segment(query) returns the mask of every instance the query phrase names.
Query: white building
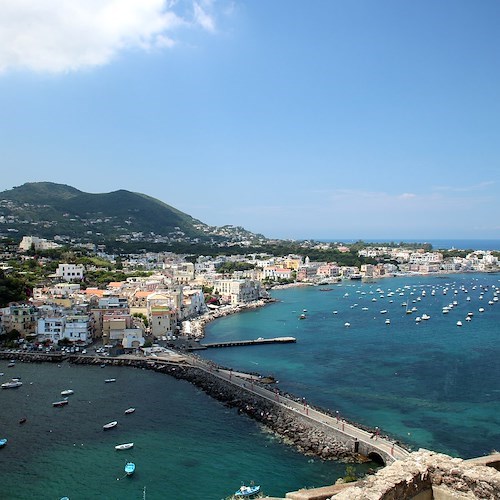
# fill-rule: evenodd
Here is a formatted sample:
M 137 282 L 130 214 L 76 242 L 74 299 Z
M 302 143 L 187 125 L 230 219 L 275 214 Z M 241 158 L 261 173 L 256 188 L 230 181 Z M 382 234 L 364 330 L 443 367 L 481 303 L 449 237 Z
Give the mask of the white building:
M 19 249 L 23 251 L 29 251 L 32 247 L 36 250 L 48 250 L 57 248 L 62 246 L 54 242 L 49 241 L 45 239 L 32 236 L 24 236 L 22 240 L 19 245 Z
M 260 282 L 251 280 L 216 280 L 214 283 L 214 292 L 219 294 L 222 297 L 223 301 L 234 305 L 235 304 L 250 302 L 259 299 L 261 295 L 261 286 Z
M 80 264 L 70 264 L 64 263 L 66 264 L 59 264 L 59 265 L 56 271 L 56 276 L 66 281 L 81 281 L 84 276 L 84 266 Z

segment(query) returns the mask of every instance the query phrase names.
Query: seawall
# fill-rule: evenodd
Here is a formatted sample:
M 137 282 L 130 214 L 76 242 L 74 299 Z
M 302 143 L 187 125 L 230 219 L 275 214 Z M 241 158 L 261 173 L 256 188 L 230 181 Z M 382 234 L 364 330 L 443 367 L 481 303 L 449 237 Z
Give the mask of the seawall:
M 261 397 L 233 385 L 197 367 L 181 363 L 174 363 L 144 359 L 96 358 L 88 356 L 71 356 L 69 362 L 76 364 L 90 364 L 99 365 L 104 363 L 116 366 L 125 366 L 152 370 L 169 375 L 180 380 L 185 380 L 199 388 L 213 398 L 261 423 L 271 432 L 278 436 L 286 443 L 293 446 L 302 454 L 318 457 L 324 460 L 341 460 L 345 462 L 360 462 L 367 461 L 366 457 L 354 451 L 354 447 L 344 444 L 331 432 L 319 425 Z

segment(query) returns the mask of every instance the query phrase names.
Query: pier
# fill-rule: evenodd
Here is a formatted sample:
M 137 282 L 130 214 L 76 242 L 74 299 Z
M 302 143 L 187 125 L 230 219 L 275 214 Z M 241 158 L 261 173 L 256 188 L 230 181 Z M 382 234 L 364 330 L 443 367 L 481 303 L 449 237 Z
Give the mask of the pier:
M 259 345 L 263 344 L 286 343 L 295 343 L 297 338 L 291 337 L 279 337 L 275 338 L 260 338 L 253 340 L 228 341 L 209 343 L 199 344 L 199 348 L 208 348 L 229 347 L 240 346 Z

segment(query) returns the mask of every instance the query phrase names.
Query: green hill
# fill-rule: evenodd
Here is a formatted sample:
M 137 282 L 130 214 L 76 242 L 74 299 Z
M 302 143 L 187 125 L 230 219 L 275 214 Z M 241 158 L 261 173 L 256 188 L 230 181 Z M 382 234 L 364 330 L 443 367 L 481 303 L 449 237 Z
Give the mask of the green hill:
M 3 223 L 0 227 L 0 231 L 17 232 L 21 235 L 34 235 L 47 238 L 59 237 L 96 242 L 113 239 L 128 241 L 205 241 L 221 239 L 219 228 L 211 227 L 172 207 L 156 199 L 143 194 L 122 190 L 100 194 L 86 193 L 67 185 L 45 182 L 28 183 L 0 193 L 0 218 Z M 236 234 L 246 234 L 248 238 L 256 236 L 240 228 L 235 228 Z M 223 233 L 227 237 L 227 229 Z

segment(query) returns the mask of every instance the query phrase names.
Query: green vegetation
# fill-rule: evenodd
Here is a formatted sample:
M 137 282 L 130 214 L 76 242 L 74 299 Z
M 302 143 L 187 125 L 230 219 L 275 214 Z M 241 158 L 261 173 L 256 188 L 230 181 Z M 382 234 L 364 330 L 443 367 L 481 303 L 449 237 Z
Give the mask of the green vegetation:
M 255 265 L 250 263 L 244 262 L 225 262 L 216 267 L 216 271 L 223 274 L 232 274 L 236 271 L 243 271 L 253 269 L 256 267 Z
M 6 275 L 3 271 L 0 270 L 0 307 L 6 307 L 11 302 L 16 302 L 25 300 L 29 292 L 26 280 L 19 277 Z
M 148 328 L 149 324 L 148 318 L 142 313 L 133 313 L 132 316 L 138 318 L 142 319 L 143 325 L 144 323 L 145 328 Z
M 10 200 L 16 204 L 16 216 L 21 220 L 32 222 L 51 222 L 37 227 L 37 232 L 40 237 L 50 238 L 58 234 L 63 234 L 80 239 L 84 234 L 90 241 L 100 241 L 107 238 L 113 238 L 122 234 L 139 233 L 165 234 L 183 232 L 186 236 L 204 238 L 206 234 L 194 226 L 201 223 L 186 214 L 158 200 L 142 194 L 121 190 L 109 193 L 97 194 L 85 193 L 67 185 L 43 182 L 25 184 L 2 193 L 2 198 Z M 23 232 L 27 229 L 20 224 L 11 224 Z M 92 223 L 90 230 L 88 220 Z M 7 212 L 3 215 L 11 215 Z

